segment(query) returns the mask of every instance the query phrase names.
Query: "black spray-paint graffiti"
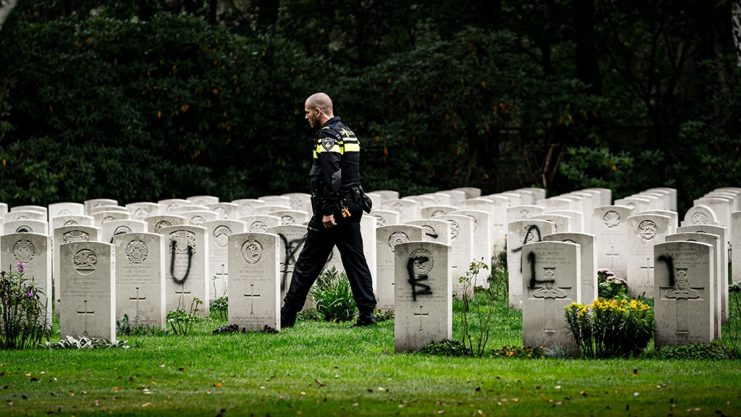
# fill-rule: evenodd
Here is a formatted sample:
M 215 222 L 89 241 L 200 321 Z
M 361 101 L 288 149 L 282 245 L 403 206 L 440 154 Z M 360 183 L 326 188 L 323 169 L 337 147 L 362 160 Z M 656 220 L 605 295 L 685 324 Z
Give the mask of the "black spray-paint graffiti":
M 530 265 L 531 275 L 529 282 L 529 288 L 534 289 L 537 284 L 551 284 L 555 283 L 555 279 L 536 279 L 536 255 L 534 252 L 530 252 L 527 257 L 528 261 Z
M 415 257 L 410 257 L 407 263 L 407 269 L 409 278 L 408 281 L 410 283 L 412 290 L 412 295 L 413 301 L 416 301 L 417 295 L 429 295 L 433 294 L 430 286 L 419 281 L 429 280 L 429 276 L 426 274 L 422 274 L 416 275 L 414 271 L 414 265 L 418 262 L 422 264 L 430 261 L 429 257 L 425 256 L 417 256 Z
M 542 241 L 542 237 L 541 232 L 538 226 L 534 225 L 530 225 L 527 230 L 523 241 L 521 246 L 512 250 L 513 253 L 520 252 L 525 244 L 532 242 L 538 242 Z M 533 231 L 537 233 L 537 239 L 528 239 Z M 534 237 L 536 235 L 532 235 Z
M 175 277 L 175 260 L 177 248 L 177 241 L 173 239 L 171 242 L 171 257 L 170 274 L 171 278 L 175 283 L 179 284 L 183 284 L 187 279 L 189 275 L 191 268 L 193 253 L 194 253 L 193 248 L 190 244 L 187 247 L 187 251 L 188 261 L 186 270 L 182 278 Z
M 283 243 L 285 262 L 282 267 L 281 286 L 281 290 L 285 290 L 287 288 L 289 276 L 289 267 L 296 265 L 300 249 L 306 240 L 307 234 L 298 239 L 289 240 L 284 234 L 277 233 Z M 325 265 L 331 261 L 333 256 L 333 251 L 331 251 L 325 263 Z
M 668 255 L 662 255 L 657 258 L 657 262 L 662 262 L 666 264 L 668 269 L 669 275 L 669 286 L 674 288 L 675 284 L 675 275 L 673 261 L 673 257 Z

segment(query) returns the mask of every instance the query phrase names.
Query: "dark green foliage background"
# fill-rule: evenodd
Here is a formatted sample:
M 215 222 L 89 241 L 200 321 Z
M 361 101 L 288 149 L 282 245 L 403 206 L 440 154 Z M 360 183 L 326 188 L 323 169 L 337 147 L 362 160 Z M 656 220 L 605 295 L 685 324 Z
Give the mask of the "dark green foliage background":
M 730 30 L 730 3 L 721 2 L 701 8 L 689 1 L 619 2 L 564 0 L 546 3 L 522 0 L 497 2 L 469 1 L 287 1 L 36 1 L 21 0 L 0 34 L 0 202 L 42 204 L 102 197 L 115 198 L 124 203 L 211 193 L 224 200 L 306 190 L 312 132 L 303 119 L 303 100 L 320 89 L 333 96 L 337 113 L 358 133 L 363 144 L 363 176 L 366 189 L 392 188 L 408 194 L 466 185 L 481 187 L 486 194 L 522 186 L 544 186 L 553 194 L 589 186 L 612 187 L 615 198 L 657 185 L 677 187 L 684 204 L 715 187 L 741 184 L 741 92 Z M 579 62 L 584 36 L 591 36 L 595 70 L 585 76 Z M 581 14 L 590 3 L 592 34 L 584 29 Z

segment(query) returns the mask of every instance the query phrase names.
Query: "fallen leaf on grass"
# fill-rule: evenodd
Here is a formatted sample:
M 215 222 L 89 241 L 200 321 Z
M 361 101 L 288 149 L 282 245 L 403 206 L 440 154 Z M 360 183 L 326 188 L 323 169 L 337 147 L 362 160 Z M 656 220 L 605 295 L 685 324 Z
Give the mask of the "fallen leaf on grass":
M 327 385 L 323 383 L 318 379 L 314 379 L 316 380 L 314 381 L 319 387 L 323 387 Z
M 149 402 L 145 402 L 147 403 L 143 403 L 142 406 L 143 407 L 147 407 L 151 405 L 151 403 Z
M 214 387 L 219 388 L 223 387 L 223 383 L 214 383 L 213 385 Z

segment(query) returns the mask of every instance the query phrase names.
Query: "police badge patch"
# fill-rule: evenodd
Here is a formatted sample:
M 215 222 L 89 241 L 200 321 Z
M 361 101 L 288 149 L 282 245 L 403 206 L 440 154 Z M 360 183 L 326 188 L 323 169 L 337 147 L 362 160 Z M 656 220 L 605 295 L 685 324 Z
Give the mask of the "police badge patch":
M 321 144 L 323 148 L 327 151 L 330 151 L 335 144 L 335 139 L 330 137 L 326 137 L 328 138 L 322 138 L 321 140 Z

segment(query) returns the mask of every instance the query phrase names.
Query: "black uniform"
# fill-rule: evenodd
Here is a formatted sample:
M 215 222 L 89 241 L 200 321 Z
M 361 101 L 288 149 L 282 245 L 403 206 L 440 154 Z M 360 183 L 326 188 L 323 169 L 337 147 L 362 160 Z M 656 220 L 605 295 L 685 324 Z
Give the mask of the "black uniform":
M 313 215 L 310 221 L 305 242 L 294 269 L 289 289 L 285 298 L 282 316 L 289 317 L 288 322 L 292 323 L 291 319 L 303 306 L 310 289 L 325 265 L 335 245 L 338 247 L 361 318 L 372 314 L 376 304 L 372 288 L 372 278 L 363 251 L 363 244 L 360 229 L 360 220 L 362 215 L 359 167 L 360 146 L 357 137 L 338 117 L 332 117 L 317 133 L 313 148 L 313 163 L 309 174 L 312 185 L 312 197 Z M 321 216 L 334 214 L 336 225 L 329 229 L 324 228 Z

